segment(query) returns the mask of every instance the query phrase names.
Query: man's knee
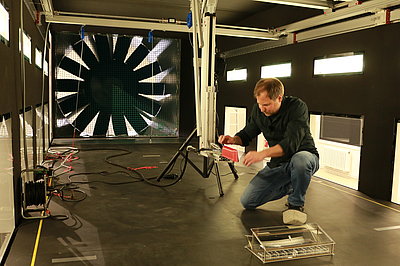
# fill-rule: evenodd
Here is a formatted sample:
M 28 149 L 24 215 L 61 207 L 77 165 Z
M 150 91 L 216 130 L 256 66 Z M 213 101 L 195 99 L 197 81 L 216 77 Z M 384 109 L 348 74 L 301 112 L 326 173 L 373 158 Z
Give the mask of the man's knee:
M 292 158 L 290 162 L 290 165 L 292 169 L 295 169 L 301 171 L 308 170 L 312 170 L 312 166 L 311 159 L 312 154 L 308 152 L 297 152 Z
M 242 205 L 245 209 L 251 210 L 256 208 L 257 206 L 253 203 L 246 197 L 243 194 L 242 197 L 241 196 L 240 201 Z

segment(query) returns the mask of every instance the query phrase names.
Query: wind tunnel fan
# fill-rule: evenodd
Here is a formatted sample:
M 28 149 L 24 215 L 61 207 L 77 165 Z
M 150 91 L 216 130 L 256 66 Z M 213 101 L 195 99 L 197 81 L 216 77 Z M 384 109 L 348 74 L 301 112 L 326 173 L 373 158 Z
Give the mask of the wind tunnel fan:
M 136 136 L 140 135 L 147 136 L 155 135 L 160 136 L 178 136 L 178 99 L 177 95 L 179 86 L 179 61 L 177 40 L 165 39 L 153 39 L 151 43 L 139 36 L 128 36 L 89 34 L 78 40 L 76 35 L 58 38 L 64 43 L 64 49 L 56 49 L 57 57 L 55 101 L 58 107 L 57 122 L 57 127 L 71 126 L 79 132 L 80 136 Z M 160 57 L 164 63 L 160 64 Z

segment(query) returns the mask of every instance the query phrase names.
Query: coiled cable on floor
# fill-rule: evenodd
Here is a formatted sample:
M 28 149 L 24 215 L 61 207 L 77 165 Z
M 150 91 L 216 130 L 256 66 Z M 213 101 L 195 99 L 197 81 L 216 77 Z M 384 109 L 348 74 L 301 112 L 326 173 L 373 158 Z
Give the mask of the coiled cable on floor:
M 46 202 L 46 192 L 45 183 L 43 179 L 35 181 L 29 181 L 24 183 L 25 189 L 25 205 L 28 206 L 37 205 L 35 206 L 44 205 Z

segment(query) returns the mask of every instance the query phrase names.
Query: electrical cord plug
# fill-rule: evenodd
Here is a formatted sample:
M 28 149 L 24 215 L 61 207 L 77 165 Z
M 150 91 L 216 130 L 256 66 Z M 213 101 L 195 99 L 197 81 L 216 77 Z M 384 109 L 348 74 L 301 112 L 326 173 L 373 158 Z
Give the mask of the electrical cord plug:
M 178 175 L 176 174 L 169 174 L 162 177 L 166 179 L 172 179 L 170 180 L 178 178 Z

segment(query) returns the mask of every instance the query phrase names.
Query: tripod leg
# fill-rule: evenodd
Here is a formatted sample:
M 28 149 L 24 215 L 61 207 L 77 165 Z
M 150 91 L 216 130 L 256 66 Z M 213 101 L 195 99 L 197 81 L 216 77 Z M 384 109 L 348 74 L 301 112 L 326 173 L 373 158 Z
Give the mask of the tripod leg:
M 196 127 L 180 147 L 173 157 L 169 162 L 167 166 L 159 176 L 156 180 L 159 182 L 165 175 L 170 168 L 175 162 L 179 156 L 180 155 L 182 155 L 182 153 L 195 135 L 197 131 Z
M 182 152 L 178 150 L 173 157 L 169 162 L 167 166 L 165 167 L 163 171 L 156 180 L 159 182 L 160 182 L 160 180 L 164 177 L 167 172 L 172 166 L 178 158 L 181 153 Z
M 229 162 L 228 164 L 230 168 L 232 173 L 234 176 L 234 177 L 236 181 L 239 177 L 237 173 L 237 171 L 234 166 L 234 163 L 233 162 Z
M 219 163 L 215 162 L 215 166 L 214 164 L 216 171 L 216 177 L 219 191 L 220 195 L 220 197 L 224 196 L 222 185 L 219 172 L 218 164 Z

